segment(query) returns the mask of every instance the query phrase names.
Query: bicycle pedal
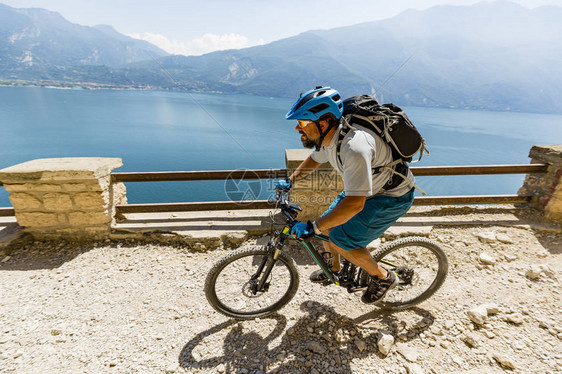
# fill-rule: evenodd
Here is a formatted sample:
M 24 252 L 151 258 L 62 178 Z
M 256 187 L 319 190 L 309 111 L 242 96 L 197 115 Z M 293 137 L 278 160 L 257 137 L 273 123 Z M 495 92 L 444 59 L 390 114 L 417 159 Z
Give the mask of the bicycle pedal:
M 363 286 L 365 287 L 355 287 L 349 288 L 347 289 L 348 293 L 357 293 L 365 291 L 367 288 L 367 286 Z

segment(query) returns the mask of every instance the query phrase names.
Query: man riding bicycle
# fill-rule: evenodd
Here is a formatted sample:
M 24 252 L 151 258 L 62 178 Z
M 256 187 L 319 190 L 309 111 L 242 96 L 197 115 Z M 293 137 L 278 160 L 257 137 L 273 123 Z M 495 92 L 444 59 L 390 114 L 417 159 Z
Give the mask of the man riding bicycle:
M 299 238 L 313 233 L 329 235 L 329 242 L 325 242 L 325 249 L 331 253 L 333 258 L 331 269 L 336 272 L 340 270 L 340 255 L 369 273 L 371 277 L 368 287 L 361 299 L 363 303 L 371 304 L 381 300 L 389 290 L 395 287 L 398 281 L 394 273 L 383 268 L 374 261 L 366 246 L 385 232 L 394 222 L 408 211 L 414 199 L 413 185 L 414 181 L 413 174 L 408 170 L 406 178 L 387 186 L 393 175 L 391 169 L 373 173 L 373 169 L 392 162 L 392 153 L 389 145 L 375 133 L 354 123 L 341 142 L 341 148 L 337 147 L 338 135 L 344 126 L 343 103 L 340 94 L 330 87 L 318 87 L 301 95 L 286 116 L 286 120 L 297 120 L 296 130 L 300 133 L 303 146 L 314 150 L 310 156 L 304 160 L 289 178 L 278 181 L 276 189 L 290 189 L 295 182 L 307 177 L 323 163 L 328 162 L 343 177 L 344 191 L 338 195 L 327 211 L 313 222 L 299 222 L 293 228 L 291 233 Z M 328 279 L 321 269 L 312 273 L 310 277 L 311 281 L 324 284 Z

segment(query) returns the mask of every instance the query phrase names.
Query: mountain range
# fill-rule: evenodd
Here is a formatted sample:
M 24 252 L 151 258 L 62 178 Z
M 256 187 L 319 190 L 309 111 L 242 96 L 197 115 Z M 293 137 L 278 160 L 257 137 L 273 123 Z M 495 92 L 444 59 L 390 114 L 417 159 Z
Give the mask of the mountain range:
M 117 68 L 124 67 L 128 64 L 148 59 L 152 56 L 160 57 L 167 56 L 166 52 L 147 42 L 131 38 L 121 34 L 108 25 L 101 25 L 93 27 L 82 26 L 70 22 L 63 18 L 60 14 L 37 8 L 23 9 L 15 9 L 0 3 L 0 77 L 5 79 L 11 77 L 22 79 L 48 79 L 50 75 L 60 69 L 76 66 L 105 66 L 109 68 Z
M 19 79 L 81 82 L 195 91 L 237 93 L 281 97 L 294 97 L 299 92 L 321 84 L 334 86 L 345 96 L 371 92 L 381 101 L 407 105 L 553 113 L 562 113 L 562 22 L 562 8 L 552 6 L 529 9 L 510 2 L 497 1 L 480 3 L 470 6 L 438 6 L 422 11 L 409 10 L 389 19 L 329 30 L 314 30 L 264 45 L 245 49 L 215 52 L 200 56 L 171 56 L 151 44 L 122 35 L 109 26 L 86 27 L 70 23 L 56 13 L 38 9 L 14 9 L 0 4 L 0 80 L 9 81 Z

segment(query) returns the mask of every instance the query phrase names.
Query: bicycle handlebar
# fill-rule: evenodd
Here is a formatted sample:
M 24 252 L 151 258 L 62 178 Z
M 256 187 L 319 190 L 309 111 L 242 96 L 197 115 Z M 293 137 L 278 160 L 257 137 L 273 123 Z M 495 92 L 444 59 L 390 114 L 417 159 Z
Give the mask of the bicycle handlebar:
M 291 228 L 295 223 L 299 222 L 296 217 L 302 209 L 297 205 L 289 201 L 289 189 L 277 189 L 276 192 L 276 201 L 280 203 L 281 212 L 288 218 Z
M 289 226 L 291 229 L 296 223 L 301 222 L 296 219 L 298 213 L 302 211 L 302 208 L 296 204 L 289 201 L 290 190 L 286 189 L 277 189 L 276 192 L 276 201 L 280 203 L 282 212 L 288 220 Z M 314 233 L 309 235 L 305 235 L 296 239 L 303 240 L 313 237 L 315 235 Z

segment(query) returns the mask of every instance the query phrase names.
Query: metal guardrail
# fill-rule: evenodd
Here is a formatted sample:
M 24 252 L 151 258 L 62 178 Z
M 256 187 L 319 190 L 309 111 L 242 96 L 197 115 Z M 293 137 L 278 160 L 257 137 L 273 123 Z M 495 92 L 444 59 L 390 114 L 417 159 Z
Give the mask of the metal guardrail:
M 224 180 L 228 178 L 235 179 L 257 179 L 280 178 L 287 176 L 287 169 L 257 169 L 259 170 L 209 171 L 189 171 L 167 172 L 117 172 L 111 174 L 114 182 L 145 182 L 168 181 L 220 180 Z M 464 175 L 508 174 L 545 173 L 548 167 L 548 164 L 515 164 L 513 165 L 490 165 L 468 166 L 447 166 L 413 167 L 410 168 L 415 176 L 441 176 Z
M 2 207 L 4 208 L 0 208 L 0 217 L 5 217 L 14 216 L 15 214 L 15 210 L 12 208 L 6 207 Z
M 418 167 L 411 167 L 412 173 L 416 176 L 442 176 L 465 175 L 479 175 L 502 174 L 522 174 L 545 173 L 547 172 L 549 165 L 547 164 L 512 164 L 510 165 L 480 165 L 458 166 L 440 166 Z
M 166 181 L 207 180 L 244 179 L 258 179 L 279 178 L 287 176 L 287 169 L 272 169 L 268 170 L 205 171 L 122 173 L 112 173 L 113 182 L 143 182 Z M 253 209 L 265 209 L 270 208 L 274 205 L 266 200 L 259 200 L 250 202 L 219 201 L 213 202 L 172 203 L 140 204 L 117 205 L 118 213 L 137 213 L 224 210 Z M 548 164 L 515 164 L 512 165 L 447 166 L 410 167 L 415 176 L 483 175 L 498 174 L 517 174 L 546 173 Z M 459 205 L 482 204 L 521 204 L 530 202 L 533 196 L 512 194 L 514 195 L 438 196 L 430 196 L 416 197 L 413 205 Z
M 248 179 L 261 179 L 282 178 L 287 176 L 287 169 L 258 169 L 254 170 L 230 170 L 208 171 L 189 171 L 167 172 L 121 172 L 111 173 L 113 182 L 150 182 L 173 181 L 189 181 L 212 180 L 220 180 L 233 179 L 237 180 Z
M 251 179 L 266 179 L 287 177 L 287 169 L 258 169 L 255 170 L 186 171 L 168 172 L 119 172 L 111 174 L 113 182 L 152 182 L 175 181 L 225 180 L 229 178 L 234 180 Z M 188 211 L 232 210 L 241 209 L 267 209 L 273 205 L 265 199 L 249 202 L 222 201 L 206 202 L 174 203 L 139 204 L 117 205 L 117 211 L 121 213 L 167 212 Z M 548 169 L 548 164 L 515 164 L 511 165 L 483 165 L 410 167 L 415 176 L 443 176 L 466 175 L 517 174 L 537 174 L 546 173 Z M 512 194 L 512 195 L 440 196 L 423 196 L 415 198 L 414 205 L 454 205 L 477 204 L 512 204 L 527 203 L 531 201 L 532 196 Z M 0 208 L 0 216 L 12 216 L 16 213 L 12 207 Z

